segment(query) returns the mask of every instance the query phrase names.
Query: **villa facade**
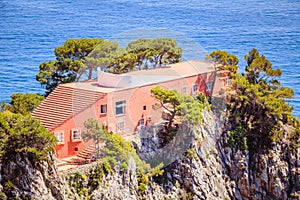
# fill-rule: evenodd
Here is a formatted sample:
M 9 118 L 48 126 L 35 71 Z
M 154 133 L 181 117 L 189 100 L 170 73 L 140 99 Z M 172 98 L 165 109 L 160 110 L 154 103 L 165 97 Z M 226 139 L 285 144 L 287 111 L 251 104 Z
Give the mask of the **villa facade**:
M 57 137 L 58 141 L 56 148 L 56 153 L 59 158 L 63 158 L 76 155 L 90 145 L 91 141 L 82 141 L 81 134 L 84 129 L 84 121 L 90 118 L 94 118 L 109 131 L 116 133 L 124 137 L 128 137 L 136 133 L 139 126 L 152 125 L 161 121 L 163 110 L 156 106 L 158 102 L 151 94 L 151 89 L 159 85 L 163 88 L 168 89 L 176 90 L 181 93 L 192 95 L 202 92 L 209 96 L 219 94 L 226 86 L 230 81 L 225 70 L 222 76 L 217 76 L 214 64 L 200 61 L 189 61 L 149 70 L 136 71 L 120 75 L 110 74 L 98 70 L 98 79 L 90 81 L 64 84 L 59 85 L 43 102 L 40 106 L 33 111 L 32 115 L 41 121 L 44 126 Z

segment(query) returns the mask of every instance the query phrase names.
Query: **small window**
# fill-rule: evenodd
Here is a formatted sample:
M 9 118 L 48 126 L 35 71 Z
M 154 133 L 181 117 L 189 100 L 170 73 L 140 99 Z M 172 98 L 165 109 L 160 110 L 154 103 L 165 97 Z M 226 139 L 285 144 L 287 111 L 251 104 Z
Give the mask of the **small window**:
M 206 89 L 206 90 L 211 92 L 212 90 L 212 84 L 214 83 L 210 82 L 207 82 Z
M 146 105 L 144 105 L 143 108 L 143 110 L 146 110 Z
M 192 94 L 195 94 L 197 92 L 198 88 L 198 87 L 195 83 L 192 87 Z
M 125 113 L 125 111 L 126 101 L 118 101 L 120 102 L 116 102 L 116 115 L 126 114 Z
M 56 132 L 55 135 L 58 141 L 58 144 L 64 144 L 64 131 L 58 131 L 60 132 Z
M 81 130 L 79 129 L 73 129 L 72 132 L 72 140 L 75 141 L 80 141 L 81 139 Z
M 226 84 L 225 82 L 226 86 L 229 86 L 231 82 L 231 81 L 227 76 L 226 80 Z
M 145 124 L 145 120 L 143 118 L 139 120 L 139 126 L 143 126 Z
M 125 127 L 124 121 L 123 120 L 119 120 L 121 121 L 118 121 L 117 126 L 117 132 L 120 133 L 118 132 L 123 132 Z
M 185 87 L 182 87 L 181 93 L 183 94 L 187 94 L 187 87 L 183 86 Z
M 105 104 L 106 105 L 101 105 L 101 109 L 100 107 L 101 111 L 101 114 L 106 114 L 107 112 L 107 105 Z
M 78 147 L 75 147 L 74 150 L 76 153 L 78 151 Z

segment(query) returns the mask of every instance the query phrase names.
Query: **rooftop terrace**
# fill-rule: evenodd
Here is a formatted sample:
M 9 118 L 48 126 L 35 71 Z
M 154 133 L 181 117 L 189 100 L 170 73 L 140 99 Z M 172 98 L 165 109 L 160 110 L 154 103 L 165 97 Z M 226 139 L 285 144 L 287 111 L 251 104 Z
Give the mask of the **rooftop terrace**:
M 214 71 L 213 63 L 211 63 L 200 61 L 188 61 L 184 62 L 178 63 L 162 67 L 155 68 L 146 70 L 135 71 L 119 75 L 98 71 L 98 80 L 95 80 L 83 82 L 79 82 L 64 84 L 65 87 L 75 88 L 97 92 L 107 93 L 120 90 L 137 87 L 144 85 L 154 84 L 155 83 L 173 80 L 181 78 Z

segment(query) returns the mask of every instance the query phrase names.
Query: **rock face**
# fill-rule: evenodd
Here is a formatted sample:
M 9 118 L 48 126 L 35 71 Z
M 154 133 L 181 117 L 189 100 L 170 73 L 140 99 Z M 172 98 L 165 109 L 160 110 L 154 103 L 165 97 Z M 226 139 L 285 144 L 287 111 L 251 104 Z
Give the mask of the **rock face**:
M 225 172 L 223 165 L 223 161 L 219 155 L 219 151 L 217 143 L 220 140 L 222 131 L 223 124 L 220 123 L 222 118 L 217 119 L 211 112 L 205 111 L 204 114 L 203 125 L 192 131 L 192 134 L 186 134 L 182 136 L 185 138 L 177 138 L 177 136 L 173 139 L 180 141 L 172 144 L 172 148 L 170 148 L 166 151 L 162 150 L 164 153 L 169 152 L 179 152 L 183 154 L 172 157 L 174 158 L 172 163 L 166 167 L 163 179 L 163 183 L 160 185 L 165 193 L 172 192 L 179 193 L 178 190 L 184 190 L 188 193 L 190 198 L 197 199 L 241 199 L 241 196 L 235 184 Z M 151 153 L 153 146 L 149 146 L 149 144 L 153 144 L 153 140 L 146 145 L 141 147 L 141 151 Z M 142 144 L 145 143 L 144 137 Z M 184 145 L 182 145 L 182 141 L 184 141 Z M 181 152 L 176 149 L 181 149 Z M 187 141 L 186 138 L 190 138 Z
M 0 181 L 1 184 L 0 191 L 3 199 L 6 196 L 12 197 L 15 199 L 56 199 L 61 200 L 66 199 L 65 188 L 66 190 L 66 185 L 62 178 L 58 174 L 56 167 L 53 163 L 53 158 L 50 154 L 48 160 L 40 163 L 34 163 L 27 157 L 22 154 L 15 154 L 10 160 L 3 162 L 0 166 L 0 172 L 1 170 Z
M 217 116 L 209 111 L 205 111 L 203 124 L 196 129 L 192 130 L 183 127 L 169 145 L 162 147 L 156 135 L 151 134 L 155 128 L 145 129 L 137 145 L 138 150 L 140 155 L 154 165 L 164 162 L 166 167 L 162 176 L 152 178 L 146 187 L 145 192 L 141 192 L 137 178 L 134 174 L 121 173 L 116 169 L 114 173 L 105 174 L 99 186 L 91 192 L 90 199 L 215 199 L 238 199 L 243 200 L 270 199 L 300 199 L 300 170 L 299 149 L 293 152 L 288 149 L 288 141 L 282 141 L 274 146 L 268 153 L 264 153 L 249 155 L 249 151 L 242 151 L 225 145 L 226 137 L 223 133 L 224 123 L 221 116 Z M 63 177 L 58 175 L 55 165 L 51 162 L 52 158 L 35 166 L 28 158 L 19 156 L 9 161 L 0 165 L 0 195 L 5 194 L 23 199 L 27 198 L 34 199 L 82 199 L 75 192 L 74 188 L 70 188 Z M 86 169 L 80 173 L 87 173 Z M 73 191 L 67 195 L 66 191 Z
M 241 151 L 231 148 L 225 147 L 220 142 L 220 156 L 226 173 L 230 176 L 231 180 L 235 182 L 237 191 L 238 191 L 243 199 L 293 199 L 300 199 L 300 174 L 299 149 L 293 153 L 287 148 L 286 141 L 283 141 L 276 145 L 267 153 L 255 154 L 250 157 L 248 151 Z
M 181 188 L 192 193 L 195 199 L 279 199 L 300 199 L 300 162 L 299 157 L 300 151 L 299 149 L 292 151 L 288 148 L 288 141 L 282 141 L 274 146 L 269 152 L 250 155 L 248 151 L 243 151 L 225 146 L 226 137 L 223 133 L 224 123 L 222 116 L 215 116 L 212 112 L 204 112 L 204 123 L 196 130 L 194 130 L 195 140 L 191 142 L 186 154 L 177 159 L 167 167 L 164 182 L 161 186 L 167 194 L 170 191 L 175 191 Z M 140 149 L 151 154 L 155 141 L 151 141 Z M 173 152 L 177 148 L 173 146 Z M 180 187 L 176 186 L 178 182 Z

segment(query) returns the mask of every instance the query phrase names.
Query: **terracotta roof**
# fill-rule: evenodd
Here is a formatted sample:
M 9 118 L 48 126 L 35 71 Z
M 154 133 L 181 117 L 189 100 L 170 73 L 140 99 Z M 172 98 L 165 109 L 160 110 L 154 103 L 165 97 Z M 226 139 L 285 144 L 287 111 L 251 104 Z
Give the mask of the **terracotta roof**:
M 52 92 L 50 94 L 32 113 L 33 116 L 41 121 L 44 126 L 50 131 L 61 124 L 72 116 L 78 113 L 94 103 L 97 100 L 104 97 L 106 94 L 101 92 L 82 89 L 83 88 L 69 87 L 67 86 L 68 84 L 64 85 L 60 85 Z

